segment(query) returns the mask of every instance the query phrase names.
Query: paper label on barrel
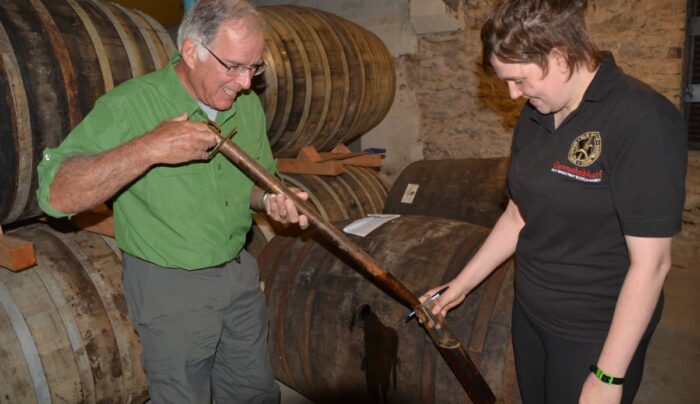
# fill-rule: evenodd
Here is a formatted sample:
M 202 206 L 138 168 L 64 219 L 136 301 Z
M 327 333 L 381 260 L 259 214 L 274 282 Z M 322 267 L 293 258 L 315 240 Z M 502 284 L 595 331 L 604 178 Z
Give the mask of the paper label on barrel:
M 416 195 L 419 185 L 417 184 L 413 184 L 409 183 L 407 185 L 400 203 L 412 204 L 413 201 Z

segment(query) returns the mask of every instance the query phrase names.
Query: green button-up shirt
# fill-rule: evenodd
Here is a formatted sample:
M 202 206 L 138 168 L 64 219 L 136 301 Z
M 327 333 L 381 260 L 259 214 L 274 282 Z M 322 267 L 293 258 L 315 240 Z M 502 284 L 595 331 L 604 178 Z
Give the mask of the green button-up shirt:
M 121 249 L 135 256 L 162 266 L 192 270 L 214 266 L 233 259 L 244 245 L 246 235 L 251 225 L 250 198 L 253 182 L 224 156 L 218 153 L 211 161 L 197 162 L 176 166 L 154 166 L 117 195 L 113 205 L 116 239 Z M 187 112 L 190 120 L 206 121 L 207 117 L 183 86 L 172 67 L 181 59 L 176 51 L 167 66 L 157 71 L 125 82 L 99 99 L 94 108 L 57 148 L 47 148 L 38 167 L 39 185 L 37 196 L 41 208 L 48 214 L 55 217 L 64 217 L 73 214 L 58 211 L 49 204 L 49 189 L 62 162 L 73 155 L 99 153 L 116 147 L 150 131 L 162 121 Z M 276 169 L 267 137 L 264 113 L 257 94 L 251 93 L 239 94 L 230 110 L 218 112 L 216 121 L 222 126 L 222 133 L 227 134 L 235 127 L 237 131 L 233 141 L 271 172 Z

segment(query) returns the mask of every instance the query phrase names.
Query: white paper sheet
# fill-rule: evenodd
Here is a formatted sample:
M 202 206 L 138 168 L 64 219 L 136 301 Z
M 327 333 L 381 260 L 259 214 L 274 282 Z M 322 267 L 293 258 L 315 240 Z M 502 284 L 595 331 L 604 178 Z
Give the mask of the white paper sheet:
M 364 218 L 358 219 L 344 227 L 343 231 L 347 233 L 359 236 L 364 237 L 383 224 L 401 216 L 397 214 L 371 214 Z

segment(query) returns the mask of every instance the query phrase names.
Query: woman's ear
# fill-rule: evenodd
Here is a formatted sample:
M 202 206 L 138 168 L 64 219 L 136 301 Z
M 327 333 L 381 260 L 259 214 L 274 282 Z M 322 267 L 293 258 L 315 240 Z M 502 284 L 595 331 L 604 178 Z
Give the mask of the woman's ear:
M 550 65 L 550 69 L 553 68 L 557 69 L 560 73 L 568 75 L 569 71 L 569 66 L 567 62 L 566 54 L 561 50 L 555 46 L 550 52 L 550 60 L 549 58 Z

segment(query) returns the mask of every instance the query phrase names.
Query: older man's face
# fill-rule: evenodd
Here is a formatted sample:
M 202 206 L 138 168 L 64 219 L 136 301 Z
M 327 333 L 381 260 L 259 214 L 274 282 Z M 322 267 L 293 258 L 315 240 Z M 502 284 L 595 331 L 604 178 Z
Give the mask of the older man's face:
M 193 94 L 198 100 L 211 107 L 218 110 L 226 110 L 230 108 L 239 92 L 249 88 L 253 76 L 251 71 L 241 74 L 234 69 L 229 72 L 219 61 L 205 50 L 206 56 L 204 60 L 197 60 L 192 71 L 191 83 Z M 264 48 L 264 34 L 260 32 L 251 32 L 240 22 L 222 24 L 216 37 L 207 47 L 227 65 L 254 65 L 261 61 Z

